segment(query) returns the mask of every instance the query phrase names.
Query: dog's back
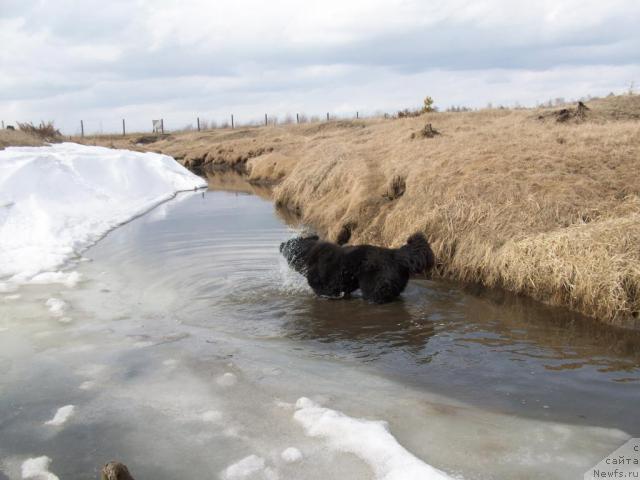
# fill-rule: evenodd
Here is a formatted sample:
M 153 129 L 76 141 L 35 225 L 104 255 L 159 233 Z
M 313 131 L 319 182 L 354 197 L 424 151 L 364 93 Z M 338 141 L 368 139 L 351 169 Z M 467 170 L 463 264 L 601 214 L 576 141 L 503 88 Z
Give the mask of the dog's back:
M 409 237 L 406 244 L 396 249 L 368 245 L 348 246 L 341 246 L 328 242 L 320 241 L 317 236 L 295 238 L 281 244 L 280 249 L 292 268 L 306 276 L 309 284 L 317 295 L 335 297 L 344 295 L 360 288 L 365 299 L 377 303 L 386 303 L 396 298 L 405 288 L 411 274 L 431 269 L 435 263 L 433 253 L 425 236 L 420 232 Z

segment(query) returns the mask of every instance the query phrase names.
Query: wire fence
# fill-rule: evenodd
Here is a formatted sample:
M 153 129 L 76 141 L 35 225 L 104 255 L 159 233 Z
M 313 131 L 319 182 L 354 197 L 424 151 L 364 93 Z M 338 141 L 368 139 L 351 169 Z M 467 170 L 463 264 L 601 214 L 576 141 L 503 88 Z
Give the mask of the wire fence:
M 333 115 L 328 112 L 324 115 L 308 115 L 303 113 L 287 114 L 282 117 L 265 113 L 261 120 L 239 120 L 234 114 L 230 114 L 227 119 L 222 120 L 216 119 L 207 119 L 196 115 L 194 122 L 180 125 L 172 125 L 163 118 L 153 119 L 148 123 L 151 125 L 150 132 L 163 134 L 171 132 L 204 131 L 218 129 L 229 129 L 300 124 L 326 122 L 342 120 L 355 120 L 389 115 L 381 112 L 364 117 L 357 111 L 352 115 Z M 147 131 L 138 129 L 128 130 L 126 119 L 121 119 L 117 129 L 113 128 L 113 122 L 108 123 L 106 130 L 102 121 L 88 122 L 80 119 L 79 128 L 76 134 L 81 136 L 106 135 L 118 134 L 125 136 L 129 133 L 143 133 Z
M 130 134 L 149 133 L 161 134 L 194 131 L 203 131 L 221 129 L 254 128 L 270 126 L 302 124 L 381 117 L 390 117 L 385 113 L 380 111 L 364 115 L 359 110 L 351 114 L 332 114 L 328 112 L 323 115 L 308 115 L 304 113 L 286 114 L 282 116 L 266 113 L 258 119 L 239 119 L 235 114 L 231 114 L 225 119 L 210 119 L 200 116 L 194 116 L 193 121 L 188 123 L 173 121 L 169 118 L 148 119 L 149 128 L 140 128 L 141 123 L 138 118 L 135 125 L 132 129 L 127 118 L 103 120 L 99 119 L 78 119 L 77 128 L 65 128 L 64 136 L 76 137 L 111 136 L 125 136 Z M 1 120 L 1 128 L 18 129 L 17 123 L 13 124 Z

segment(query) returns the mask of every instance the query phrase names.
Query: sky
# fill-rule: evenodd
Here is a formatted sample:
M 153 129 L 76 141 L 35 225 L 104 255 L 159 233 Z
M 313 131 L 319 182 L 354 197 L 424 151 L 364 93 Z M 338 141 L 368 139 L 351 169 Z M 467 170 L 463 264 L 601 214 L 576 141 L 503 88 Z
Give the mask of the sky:
M 265 113 L 283 120 L 288 114 L 351 116 L 357 111 L 364 115 L 419 106 L 428 94 L 441 110 L 451 106 L 531 106 L 557 98 L 573 99 L 627 91 L 633 81 L 640 91 L 640 1 L 636 0 L 370 0 L 273 0 L 269 2 L 257 0 L 107 0 L 0 0 L 0 120 L 6 122 L 52 120 L 66 134 L 78 133 L 83 119 L 86 133 L 117 132 L 124 117 L 130 130 L 150 130 L 152 119 L 163 118 L 168 131 L 195 124 L 196 117 L 221 124 L 233 113 L 237 123 L 261 120 Z

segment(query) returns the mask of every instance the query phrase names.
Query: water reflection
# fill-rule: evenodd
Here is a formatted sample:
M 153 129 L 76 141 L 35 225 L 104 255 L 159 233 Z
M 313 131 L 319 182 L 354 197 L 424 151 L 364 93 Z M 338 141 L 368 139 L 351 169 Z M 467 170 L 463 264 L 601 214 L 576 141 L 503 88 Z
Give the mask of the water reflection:
M 323 343 L 341 343 L 342 348 L 349 348 L 356 352 L 358 357 L 368 360 L 373 360 L 391 349 L 404 349 L 418 357 L 422 356 L 429 339 L 434 335 L 436 330 L 433 322 L 429 320 L 426 313 L 418 314 L 411 312 L 402 300 L 387 305 L 371 305 L 359 300 L 343 300 L 313 299 L 305 303 L 305 308 L 301 309 L 288 317 L 283 326 L 289 337 L 302 340 L 316 340 Z
M 245 178 L 237 173 L 232 171 L 224 171 L 208 170 L 205 175 L 210 190 L 252 194 L 264 199 L 271 199 L 272 189 L 269 185 L 260 185 L 247 182 Z

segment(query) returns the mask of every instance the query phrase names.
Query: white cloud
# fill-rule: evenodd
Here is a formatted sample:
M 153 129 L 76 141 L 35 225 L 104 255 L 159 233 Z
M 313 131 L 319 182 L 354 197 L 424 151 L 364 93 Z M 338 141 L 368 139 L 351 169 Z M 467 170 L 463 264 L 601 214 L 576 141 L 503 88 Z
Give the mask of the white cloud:
M 640 36 L 635 20 L 640 17 L 640 3 L 633 0 L 542 0 L 527 3 L 502 0 L 330 0 L 303 2 L 282 0 L 267 3 L 254 0 L 126 1 L 51 2 L 3 0 L 0 16 L 0 44 L 12 47 L 0 49 L 0 118 L 6 121 L 55 120 L 68 134 L 77 131 L 80 117 L 92 130 L 117 131 L 124 116 L 132 128 L 147 128 L 151 118 L 165 117 L 169 126 L 194 122 L 195 116 L 224 119 L 232 112 L 239 118 L 260 118 L 265 111 L 279 115 L 304 111 L 311 113 L 390 110 L 418 103 L 428 93 L 442 106 L 457 104 L 477 106 L 490 102 L 530 104 L 557 96 L 571 98 L 622 90 L 632 80 L 640 81 L 638 53 Z

